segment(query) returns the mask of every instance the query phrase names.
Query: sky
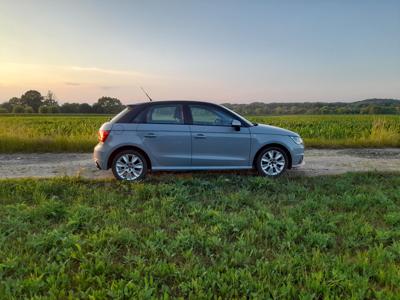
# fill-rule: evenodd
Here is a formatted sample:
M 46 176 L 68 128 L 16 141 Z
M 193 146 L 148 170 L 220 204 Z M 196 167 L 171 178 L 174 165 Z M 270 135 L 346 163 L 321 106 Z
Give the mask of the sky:
M 216 102 L 248 103 L 254 101 L 277 102 L 310 101 L 351 101 L 369 98 L 400 98 L 400 1 L 378 0 L 257 1 L 189 0 L 140 1 L 38 0 L 0 0 L 0 103 L 35 88 L 45 95 L 49 89 L 53 91 L 60 102 L 95 102 L 101 96 L 117 97 L 124 103 L 134 103 L 145 99 L 140 87 L 144 87 L 154 100 L 180 99 L 205 100 Z

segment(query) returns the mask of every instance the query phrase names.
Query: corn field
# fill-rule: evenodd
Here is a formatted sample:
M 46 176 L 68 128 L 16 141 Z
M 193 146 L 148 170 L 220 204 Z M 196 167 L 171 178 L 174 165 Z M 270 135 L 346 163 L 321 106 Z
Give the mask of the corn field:
M 288 116 L 248 116 L 248 119 L 254 122 L 282 127 L 299 133 L 303 138 L 307 147 L 331 148 L 354 147 L 400 147 L 400 116 L 394 115 L 325 115 L 321 116 L 309 115 L 292 115 Z M 109 120 L 111 116 L 97 115 L 42 115 L 38 116 L 16 115 L 2 115 L 0 119 L 0 153 L 25 152 L 91 152 L 97 140 L 97 131 L 103 122 Z

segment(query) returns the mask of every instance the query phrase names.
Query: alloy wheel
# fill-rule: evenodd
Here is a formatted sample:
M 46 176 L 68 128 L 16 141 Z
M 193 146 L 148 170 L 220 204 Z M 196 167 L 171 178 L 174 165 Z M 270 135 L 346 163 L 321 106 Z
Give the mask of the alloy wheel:
M 134 154 L 128 154 L 130 153 L 122 155 L 117 159 L 115 167 L 116 168 L 116 172 L 121 179 L 131 181 L 135 180 L 140 177 L 143 171 L 143 162 L 140 157 Z
M 283 172 L 286 163 L 284 155 L 279 151 L 274 149 L 273 149 L 264 153 L 264 154 L 261 159 L 261 168 L 266 175 L 272 176 L 276 176 Z

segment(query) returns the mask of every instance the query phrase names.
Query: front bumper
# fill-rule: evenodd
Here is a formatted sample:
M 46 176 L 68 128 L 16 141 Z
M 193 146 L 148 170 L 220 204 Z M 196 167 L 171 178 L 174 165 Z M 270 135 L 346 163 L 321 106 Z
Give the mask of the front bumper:
M 291 149 L 292 163 L 292 168 L 297 168 L 302 166 L 305 164 L 304 159 L 304 147 L 303 145 L 299 145 Z
M 298 168 L 305 165 L 304 156 L 305 155 L 296 155 L 292 162 L 292 168 Z

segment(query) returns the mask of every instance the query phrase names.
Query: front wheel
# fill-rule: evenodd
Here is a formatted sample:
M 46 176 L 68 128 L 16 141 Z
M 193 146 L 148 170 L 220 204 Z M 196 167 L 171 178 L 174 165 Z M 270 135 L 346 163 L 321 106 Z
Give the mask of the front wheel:
M 259 174 L 263 176 L 274 177 L 279 176 L 284 173 L 287 168 L 289 161 L 286 152 L 281 149 L 277 147 L 268 147 L 261 152 L 258 157 L 256 163 L 256 167 Z
M 143 156 L 143 155 L 136 151 L 132 150 L 128 150 L 120 152 L 116 155 L 113 161 L 112 166 L 112 171 L 117 180 L 135 181 L 139 181 L 144 178 L 147 172 L 147 165 L 146 161 Z

